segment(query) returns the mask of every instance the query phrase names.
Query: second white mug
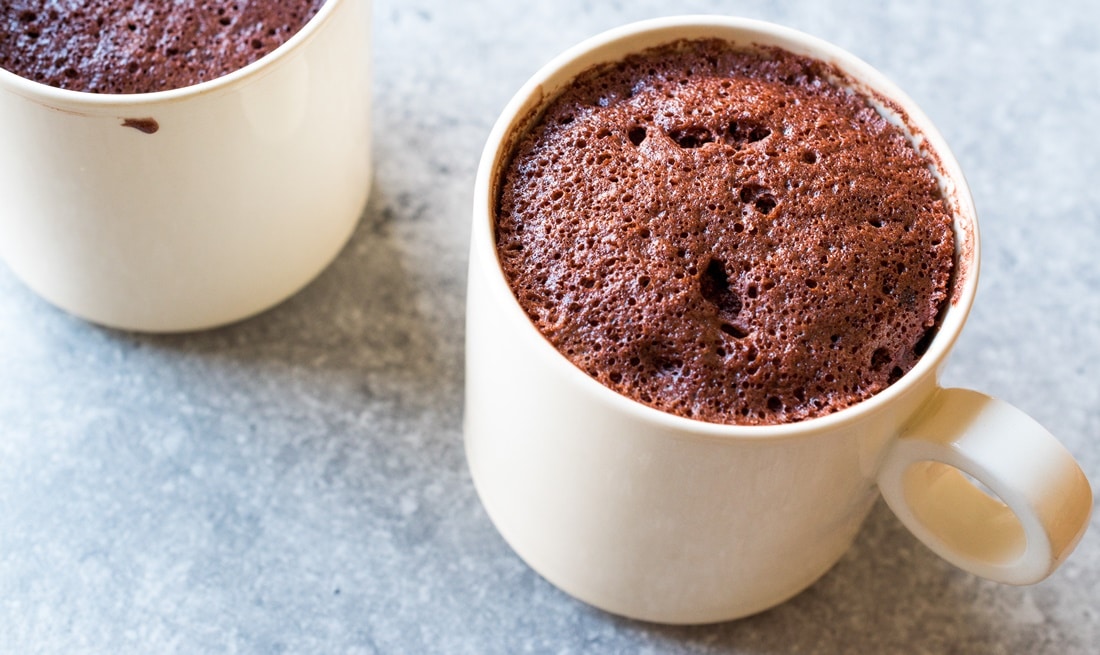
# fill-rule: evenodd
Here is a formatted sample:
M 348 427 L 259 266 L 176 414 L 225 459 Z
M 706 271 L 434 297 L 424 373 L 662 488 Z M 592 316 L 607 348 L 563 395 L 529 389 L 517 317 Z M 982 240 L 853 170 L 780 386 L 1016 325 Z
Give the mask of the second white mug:
M 303 287 L 331 262 L 352 233 L 367 198 L 370 181 L 370 0 L 329 0 L 301 30 L 272 53 L 226 76 L 185 88 L 144 94 L 104 95 L 57 89 L 0 71 L 0 254 L 17 277 L 53 304 L 90 321 L 117 328 L 158 332 L 200 329 L 235 321 L 271 307 Z

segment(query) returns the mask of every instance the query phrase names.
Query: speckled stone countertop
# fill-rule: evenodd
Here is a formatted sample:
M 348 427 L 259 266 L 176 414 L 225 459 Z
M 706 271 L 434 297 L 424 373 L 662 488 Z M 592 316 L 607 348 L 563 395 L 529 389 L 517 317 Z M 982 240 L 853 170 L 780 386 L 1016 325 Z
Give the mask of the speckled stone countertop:
M 371 199 L 354 238 L 331 268 L 289 302 L 244 323 L 204 333 L 161 338 L 116 332 L 86 324 L 46 305 L 0 266 L 0 653 L 902 653 L 1095 654 L 1100 648 L 1100 516 L 1068 562 L 1046 582 L 1023 588 L 1001 586 L 961 573 L 931 554 L 879 502 L 850 552 L 817 584 L 788 603 L 748 619 L 711 626 L 670 628 L 619 619 L 576 602 L 539 578 L 510 551 L 488 521 L 471 487 L 462 447 L 464 285 L 472 184 L 480 149 L 499 110 L 525 79 L 554 54 L 590 35 L 625 22 L 672 13 L 731 13 L 781 22 L 835 42 L 875 65 L 908 92 L 937 123 L 967 173 L 982 220 L 984 260 L 979 298 L 944 381 L 981 389 L 1024 408 L 1062 439 L 1097 487 L 1100 475 L 1100 163 L 1100 11 L 1090 2 L 749 2 L 554 2 L 379 0 L 374 7 L 376 175 Z

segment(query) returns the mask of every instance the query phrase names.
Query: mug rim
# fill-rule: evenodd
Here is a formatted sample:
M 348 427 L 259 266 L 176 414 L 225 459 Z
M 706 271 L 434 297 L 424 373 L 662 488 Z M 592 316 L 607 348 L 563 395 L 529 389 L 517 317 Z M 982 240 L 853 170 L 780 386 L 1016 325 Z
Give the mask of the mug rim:
M 213 94 L 258 76 L 282 59 L 286 58 L 309 42 L 328 20 L 338 4 L 346 0 L 325 0 L 319 10 L 288 39 L 273 50 L 254 61 L 223 75 L 191 85 L 150 92 L 111 94 L 59 88 L 24 77 L 6 69 L 0 67 L 0 87 L 25 97 L 56 107 L 78 107 L 82 109 L 121 109 L 150 104 L 159 104 L 187 99 L 192 97 Z
M 726 15 L 683 15 L 637 21 L 597 34 L 561 52 L 532 75 L 508 102 L 493 126 L 480 159 L 474 189 L 470 267 L 480 267 L 493 303 L 503 304 L 504 316 L 525 344 L 540 360 L 586 393 L 618 411 L 682 434 L 704 437 L 773 439 L 802 436 L 849 425 L 879 412 L 929 379 L 934 380 L 958 337 L 972 306 L 979 278 L 980 246 L 976 213 L 971 192 L 956 159 L 934 125 L 912 99 L 876 69 L 843 48 L 799 30 L 764 21 Z M 793 422 L 762 425 L 712 423 L 666 412 L 625 396 L 586 374 L 556 349 L 535 326 L 519 304 L 501 268 L 495 241 L 495 195 L 501 158 L 510 153 L 513 140 L 565 85 L 583 71 L 665 43 L 694 38 L 718 38 L 746 45 L 773 45 L 832 64 L 858 85 L 865 96 L 872 92 L 894 105 L 915 147 L 936 164 L 945 198 L 952 210 L 955 241 L 955 265 L 947 308 L 929 348 L 899 380 L 865 400 L 826 415 Z

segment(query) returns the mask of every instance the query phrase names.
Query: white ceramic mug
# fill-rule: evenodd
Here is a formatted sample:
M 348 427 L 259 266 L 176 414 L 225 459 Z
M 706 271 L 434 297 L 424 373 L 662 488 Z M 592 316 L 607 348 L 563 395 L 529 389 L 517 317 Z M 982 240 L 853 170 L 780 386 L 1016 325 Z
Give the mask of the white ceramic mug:
M 0 254 L 14 273 L 48 301 L 82 318 L 112 327 L 146 331 L 176 331 L 205 328 L 238 320 L 266 309 L 296 292 L 328 265 L 349 238 L 365 204 L 370 182 L 370 0 L 328 0 L 311 20 L 282 46 L 255 62 L 223 77 L 185 88 L 144 94 L 102 95 L 57 89 L 0 71 Z
M 467 313 L 465 440 L 470 471 L 487 512 L 508 543 L 540 574 L 573 596 L 618 615 L 669 623 L 705 623 L 745 616 L 773 606 L 809 586 L 848 550 L 879 490 L 903 522 L 934 551 L 965 570 L 1005 583 L 1026 584 L 1045 578 L 1068 556 L 1088 526 L 1092 503 L 1090 486 L 1076 462 L 1058 441 L 1019 410 L 975 391 L 941 388 L 938 376 L 970 310 L 978 280 L 979 248 L 975 209 L 959 166 L 928 119 L 900 90 L 855 56 L 811 36 L 771 24 L 728 17 L 680 17 L 646 21 L 607 32 L 570 49 L 539 71 L 508 104 L 488 139 L 475 186 Z M 618 395 L 572 365 L 543 338 L 517 303 L 497 262 L 493 233 L 495 190 L 514 137 L 555 93 L 583 70 L 672 40 L 704 37 L 775 46 L 837 64 L 857 85 L 892 100 L 915 139 L 937 156 L 945 194 L 954 209 L 958 274 L 955 294 L 936 337 L 917 365 L 892 386 L 858 405 L 824 417 L 791 424 L 752 427 L 710 424 L 666 414 Z

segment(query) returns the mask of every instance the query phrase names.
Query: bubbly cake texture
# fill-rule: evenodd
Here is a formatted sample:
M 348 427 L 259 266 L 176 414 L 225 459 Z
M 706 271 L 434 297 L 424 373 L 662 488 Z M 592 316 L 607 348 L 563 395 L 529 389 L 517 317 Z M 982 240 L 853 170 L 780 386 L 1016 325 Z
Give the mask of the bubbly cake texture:
M 179 88 L 214 79 L 243 67 L 270 52 L 290 38 L 317 12 L 325 0 L 173 0 L 168 2 L 103 0 L 14 0 L 0 3 L 0 67 L 32 80 L 60 88 L 97 93 L 143 93 Z
M 717 423 L 778 424 L 822 416 L 853 405 L 886 388 L 914 366 L 927 347 L 948 300 L 954 261 L 953 219 L 925 157 L 861 95 L 838 84 L 839 73 L 822 62 L 773 49 L 736 49 L 720 40 L 674 43 L 580 75 L 519 138 L 500 177 L 496 213 L 497 254 L 520 305 L 544 336 L 575 365 L 610 388 L 654 408 L 682 416 Z

